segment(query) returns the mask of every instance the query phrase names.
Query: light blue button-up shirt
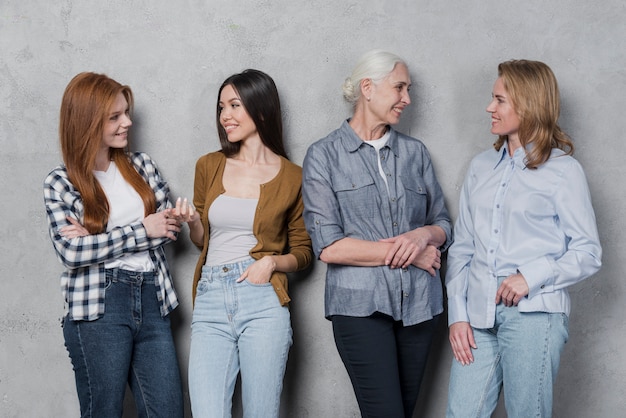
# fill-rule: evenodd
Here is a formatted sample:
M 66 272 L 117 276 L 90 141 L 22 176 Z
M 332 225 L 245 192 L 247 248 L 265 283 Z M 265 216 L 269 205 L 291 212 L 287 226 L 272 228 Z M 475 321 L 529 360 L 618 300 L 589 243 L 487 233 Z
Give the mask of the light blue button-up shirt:
M 436 179 L 428 151 L 422 142 L 391 129 L 388 142 L 379 152 L 358 137 L 346 120 L 340 128 L 312 145 L 308 150 L 303 165 L 303 194 L 305 223 L 313 244 L 313 250 L 318 258 L 324 248 L 345 237 L 374 241 L 395 236 L 425 225 L 441 226 L 448 240 L 441 248 L 446 249 L 451 240 L 451 221 L 444 203 L 442 191 Z M 442 286 L 438 271 L 436 277 L 412 265 L 405 269 L 392 269 L 388 266 L 364 267 L 329 264 L 327 268 L 325 298 L 325 316 L 340 315 L 363 317 L 378 312 L 386 314 L 408 326 L 428 320 L 443 311 Z M 379 158 L 387 184 L 379 172 Z
M 480 154 L 472 160 L 461 192 L 459 215 L 454 228 L 455 241 L 448 251 L 446 283 L 450 324 L 461 321 L 469 322 L 474 328 L 492 328 L 495 320 L 495 297 L 497 290 L 497 278 L 520 272 L 528 283 L 529 294 L 518 303 L 520 312 L 559 312 L 569 315 L 571 302 L 566 288 L 598 272 L 601 265 L 601 250 L 594 212 L 585 175 L 579 163 L 559 149 L 553 149 L 549 160 L 536 169 L 525 168 L 525 150 L 520 146 L 510 158 L 506 142 L 499 152 L 491 149 Z

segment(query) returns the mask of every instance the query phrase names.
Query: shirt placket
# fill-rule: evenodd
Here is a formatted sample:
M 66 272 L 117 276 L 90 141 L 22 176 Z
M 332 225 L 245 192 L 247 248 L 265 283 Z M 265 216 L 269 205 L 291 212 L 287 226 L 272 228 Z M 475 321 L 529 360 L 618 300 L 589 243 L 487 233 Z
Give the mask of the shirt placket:
M 399 218 L 401 215 L 398 205 L 398 188 L 396 172 L 395 159 L 391 157 L 393 155 L 389 147 L 385 146 L 380 151 L 379 156 L 386 180 L 388 193 L 387 199 L 389 211 L 389 218 L 391 230 L 391 236 L 395 236 L 399 235 L 402 222 Z M 404 308 L 410 305 L 409 300 L 411 293 L 411 283 L 410 276 L 407 268 L 400 268 L 396 270 L 400 275 L 399 289 L 394 289 L 401 295 L 400 302 L 400 307 L 403 321 L 408 321 L 408 310 Z
M 489 290 L 488 294 L 493 295 L 494 299 L 497 291 L 498 279 L 497 250 L 502 239 L 504 220 L 504 208 L 505 200 L 515 168 L 515 164 L 513 159 L 509 158 L 506 162 L 495 195 L 492 210 L 493 215 L 492 217 L 491 232 L 487 252 L 487 256 L 489 271 Z M 494 303 L 489 303 L 487 310 L 487 317 L 491 318 L 495 317 L 495 311 L 496 307 Z

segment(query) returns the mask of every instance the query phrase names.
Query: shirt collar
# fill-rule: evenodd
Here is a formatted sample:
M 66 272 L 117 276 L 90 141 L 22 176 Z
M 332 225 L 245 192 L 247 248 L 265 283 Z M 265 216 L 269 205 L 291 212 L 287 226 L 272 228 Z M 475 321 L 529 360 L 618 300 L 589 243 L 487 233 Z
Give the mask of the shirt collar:
M 503 161 L 511 159 L 515 162 L 514 163 L 518 168 L 523 170 L 527 168 L 525 163 L 526 159 L 526 154 L 532 147 L 532 143 L 527 144 L 525 148 L 520 146 L 514 153 L 512 157 L 509 156 L 508 147 L 508 141 L 505 141 L 499 152 L 497 160 L 494 166 L 494 169 L 498 167 Z
M 358 150 L 365 142 L 357 135 L 349 124 L 350 119 L 346 119 L 343 123 L 340 129 L 341 133 L 342 133 L 341 138 L 342 143 L 348 152 L 354 152 Z M 386 146 L 387 148 L 388 146 L 397 157 L 399 153 L 398 150 L 397 132 L 389 125 L 389 132 L 390 136 Z

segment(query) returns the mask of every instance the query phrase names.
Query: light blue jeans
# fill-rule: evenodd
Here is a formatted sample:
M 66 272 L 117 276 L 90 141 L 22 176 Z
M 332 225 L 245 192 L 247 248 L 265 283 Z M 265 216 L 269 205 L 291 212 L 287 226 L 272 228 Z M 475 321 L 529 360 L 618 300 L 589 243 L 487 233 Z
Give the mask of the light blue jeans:
M 218 418 L 231 417 L 232 399 L 238 373 L 241 372 L 243 411 L 245 418 L 267 418 L 278 417 L 284 373 L 289 349 L 292 343 L 292 332 L 288 307 L 281 306 L 271 283 L 256 285 L 245 281 L 236 283 L 242 272 L 255 261 L 251 258 L 243 262 L 203 268 L 201 278 L 198 284 L 192 321 L 192 330 L 189 367 L 189 387 L 192 412 L 195 418 Z
M 527 313 L 520 312 L 516 306 L 507 307 L 502 303 L 497 306 L 494 328 L 486 329 L 472 328 L 477 348 L 472 350 L 474 362 L 466 367 L 453 359 L 450 377 L 447 418 L 489 418 L 497 406 L 500 390 L 504 389 L 505 407 L 509 418 L 552 417 L 553 385 L 557 375 L 561 352 L 568 338 L 568 319 L 565 314 L 537 312 Z

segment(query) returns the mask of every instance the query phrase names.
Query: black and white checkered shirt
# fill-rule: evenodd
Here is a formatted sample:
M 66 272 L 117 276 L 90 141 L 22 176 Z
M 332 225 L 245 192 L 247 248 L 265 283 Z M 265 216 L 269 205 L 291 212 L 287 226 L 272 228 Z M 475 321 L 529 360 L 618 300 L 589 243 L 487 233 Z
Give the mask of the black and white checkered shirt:
M 66 310 L 72 320 L 94 320 L 103 316 L 105 298 L 105 262 L 119 257 L 128 253 L 148 251 L 157 272 L 157 297 L 161 304 L 161 313 L 164 317 L 177 306 L 178 302 L 163 247 L 170 240 L 165 238 L 153 239 L 149 238 L 145 228 L 141 222 L 114 228 L 107 232 L 69 239 L 60 236 L 59 229 L 70 224 L 66 219 L 69 216 L 82 222 L 84 211 L 81 195 L 69 180 L 65 166 L 61 165 L 53 170 L 44 180 L 44 198 L 48 220 L 50 235 L 59 260 L 66 268 L 61 277 L 61 286 L 66 305 Z M 168 186 L 161 176 L 154 162 L 144 153 L 131 153 L 130 158 L 140 175 L 148 182 L 155 194 L 158 211 L 171 207 Z

